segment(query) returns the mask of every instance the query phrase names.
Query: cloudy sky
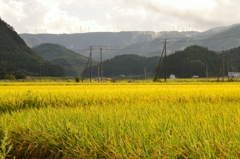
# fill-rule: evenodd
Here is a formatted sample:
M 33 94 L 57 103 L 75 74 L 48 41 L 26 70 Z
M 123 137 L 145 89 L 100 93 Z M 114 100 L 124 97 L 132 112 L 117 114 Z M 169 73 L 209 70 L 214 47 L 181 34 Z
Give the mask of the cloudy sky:
M 240 22 L 240 14 L 239 10 L 240 6 L 240 0 L 0 0 L 0 17 L 9 24 L 19 33 L 69 33 L 109 31 L 115 32 L 120 31 L 167 31 L 176 30 L 181 31 L 189 30 L 204 31 L 213 27 L 232 25 Z

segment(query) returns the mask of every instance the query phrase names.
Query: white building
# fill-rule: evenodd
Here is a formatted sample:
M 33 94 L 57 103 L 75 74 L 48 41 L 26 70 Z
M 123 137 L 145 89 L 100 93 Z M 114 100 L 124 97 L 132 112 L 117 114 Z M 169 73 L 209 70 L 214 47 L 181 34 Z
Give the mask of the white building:
M 175 79 L 176 78 L 175 75 L 171 74 L 170 77 L 170 79 Z
M 192 78 L 199 78 L 199 76 L 197 75 L 193 75 Z
M 240 72 L 228 72 L 228 77 L 231 78 L 240 78 Z

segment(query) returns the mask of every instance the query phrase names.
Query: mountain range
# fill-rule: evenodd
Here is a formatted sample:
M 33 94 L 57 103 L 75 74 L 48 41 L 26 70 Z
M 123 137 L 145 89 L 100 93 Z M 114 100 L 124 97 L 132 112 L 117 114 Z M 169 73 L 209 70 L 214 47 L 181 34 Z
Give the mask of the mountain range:
M 160 66 L 159 72 L 159 77 L 163 77 L 162 72 L 167 68 L 167 76 L 174 74 L 178 77 L 190 77 L 197 75 L 203 77 L 208 75 L 214 77 L 233 71 L 240 71 L 239 50 L 240 52 L 239 41 L 240 25 L 236 24 L 231 26 L 214 28 L 201 33 L 192 31 L 186 32 L 179 32 L 175 31 L 169 32 L 125 32 L 103 33 L 67 34 L 56 35 L 52 34 L 21 34 L 26 37 L 25 41 L 17 34 L 11 26 L 0 19 L 0 74 L 1 78 L 9 74 L 17 75 L 18 71 L 31 75 L 38 75 L 42 70 L 42 75 L 47 76 L 76 76 L 81 75 L 89 60 L 84 54 L 88 56 L 91 51 L 95 59 L 98 59 L 102 49 L 104 60 L 100 67 L 95 64 L 100 60 L 93 60 L 93 69 L 87 68 L 87 77 L 91 71 L 93 76 L 98 76 L 101 67 L 105 77 L 130 76 L 139 77 L 145 75 L 152 78 L 156 69 L 156 65 Z M 164 42 L 167 42 L 167 65 L 164 65 L 162 62 L 158 65 Z M 44 65 L 39 63 L 39 61 L 44 61 Z M 78 53 L 71 51 L 75 49 Z M 46 43 L 47 40 L 52 43 Z M 217 51 L 213 51 L 214 47 Z M 165 57 L 161 61 L 165 61 Z
M 167 54 L 171 54 L 177 51 L 182 50 L 190 46 L 195 45 L 202 46 L 214 51 L 219 52 L 223 50 L 228 50 L 240 46 L 240 24 L 233 24 L 235 25 L 220 27 L 212 28 L 204 32 L 188 31 L 181 32 L 175 31 L 151 32 L 150 31 L 114 32 L 99 32 L 71 34 L 19 34 L 24 40 L 29 47 L 34 47 L 39 45 L 43 43 L 50 43 L 59 44 L 69 49 L 81 54 L 85 56 L 89 56 L 90 51 L 90 47 L 93 46 L 93 59 L 98 60 L 100 56 L 100 48 L 104 49 L 103 50 L 103 59 L 109 59 L 114 57 L 118 55 L 127 54 L 136 54 L 142 56 L 149 57 L 156 56 L 160 56 L 162 49 L 164 45 L 164 40 L 167 39 Z

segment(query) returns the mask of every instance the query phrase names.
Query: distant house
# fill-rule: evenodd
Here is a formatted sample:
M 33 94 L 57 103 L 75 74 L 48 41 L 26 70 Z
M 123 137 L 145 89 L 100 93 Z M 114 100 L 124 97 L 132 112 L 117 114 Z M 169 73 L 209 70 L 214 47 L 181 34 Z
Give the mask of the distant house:
M 228 77 L 231 78 L 240 78 L 240 72 L 228 72 Z
M 199 76 L 197 75 L 193 75 L 192 78 L 199 78 Z
M 171 74 L 170 75 L 170 79 L 175 79 L 176 78 L 175 75 Z

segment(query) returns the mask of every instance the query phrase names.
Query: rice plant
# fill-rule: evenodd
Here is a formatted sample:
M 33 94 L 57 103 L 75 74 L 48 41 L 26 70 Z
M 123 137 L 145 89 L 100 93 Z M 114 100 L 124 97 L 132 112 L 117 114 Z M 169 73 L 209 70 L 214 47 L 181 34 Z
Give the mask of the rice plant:
M 181 84 L 177 83 L 155 84 L 151 83 L 137 84 L 77 84 L 71 85 L 54 83 L 43 85 L 34 84 L 1 86 L 0 93 L 0 132 L 8 131 L 8 146 L 12 145 L 8 152 L 9 158 L 91 158 L 154 158 L 240 158 L 240 117 L 239 97 L 240 89 L 238 83 L 219 84 L 209 83 L 189 83 Z

